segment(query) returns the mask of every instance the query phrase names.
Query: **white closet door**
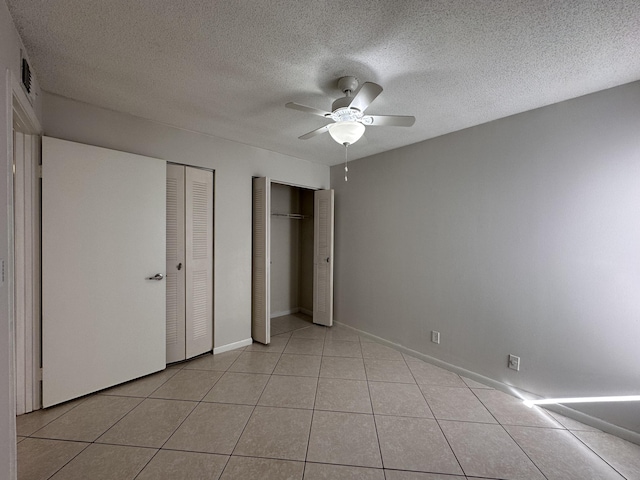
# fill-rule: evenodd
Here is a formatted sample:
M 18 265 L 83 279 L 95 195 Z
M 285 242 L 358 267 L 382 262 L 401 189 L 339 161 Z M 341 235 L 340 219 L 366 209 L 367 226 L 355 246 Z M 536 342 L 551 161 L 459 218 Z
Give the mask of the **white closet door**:
M 168 164 L 166 186 L 167 190 L 166 207 L 166 220 L 167 224 L 166 235 L 166 364 L 186 359 L 185 302 L 185 284 L 186 280 L 185 257 L 185 166 Z
M 185 174 L 186 218 L 186 357 L 189 358 L 211 350 L 213 346 L 213 324 L 212 320 L 213 308 L 213 172 L 195 168 L 187 167 Z
M 321 325 L 332 326 L 333 318 L 333 267 L 334 235 L 334 190 L 321 190 L 314 193 L 314 256 L 313 309 L 313 322 Z
M 270 344 L 270 195 L 271 191 L 270 180 L 265 177 L 253 179 L 253 278 L 252 293 L 252 340 L 265 344 Z
M 160 160 L 44 137 L 43 142 L 42 219 L 43 347 L 43 406 L 47 407 L 161 370 L 165 368 L 165 282 L 147 279 L 164 273 L 166 249 L 165 245 L 166 163 Z

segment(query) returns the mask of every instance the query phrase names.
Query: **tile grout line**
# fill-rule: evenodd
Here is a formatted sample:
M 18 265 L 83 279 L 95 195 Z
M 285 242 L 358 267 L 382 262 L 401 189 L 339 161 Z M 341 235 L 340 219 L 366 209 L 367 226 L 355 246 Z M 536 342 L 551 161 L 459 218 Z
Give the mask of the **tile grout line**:
M 484 403 L 482 400 L 476 393 L 472 388 L 468 388 L 471 392 L 480 403 L 487 411 L 496 422 L 498 425 L 502 425 L 501 423 L 490 409 Z
M 404 354 L 401 355 L 410 373 L 414 379 L 416 383 L 417 387 L 426 403 L 429 410 L 433 416 L 434 420 L 447 444 L 459 467 L 463 475 L 466 477 L 466 473 L 459 459 L 451 445 L 449 440 L 445 434 L 429 403 L 422 390 L 413 372 L 410 367 Z
M 426 403 L 430 413 L 431 413 L 435 421 L 436 417 L 434 412 L 427 399 L 424 394 L 424 393 L 420 387 L 420 384 L 418 383 L 416 378 L 403 353 L 403 359 L 409 371 L 412 376 L 419 391 Z M 443 434 L 444 436 L 444 431 Z
M 503 425 L 499 423 L 500 426 L 507 434 L 511 439 L 518 447 L 542 475 L 545 479 L 549 479 L 548 478 L 537 464 L 524 449 L 516 440 L 506 429 Z
M 109 395 L 102 394 L 101 392 L 94 392 L 87 395 L 85 399 L 76 405 L 52 419 L 44 425 L 25 437 L 37 440 L 50 440 L 60 442 L 68 442 L 81 443 L 86 444 L 84 448 L 62 465 L 47 478 L 54 476 L 92 445 L 105 445 L 127 447 L 151 449 L 155 450 L 154 454 L 136 474 L 137 478 L 140 474 L 179 428 L 193 412 L 202 402 L 202 399 L 198 401 L 189 400 L 190 403 L 195 403 L 195 405 L 188 414 L 163 443 L 161 447 L 153 447 L 134 445 L 126 445 L 115 443 L 107 443 L 97 442 L 98 439 L 109 431 L 135 410 L 143 403 L 147 400 L 151 399 L 165 401 L 182 401 L 179 399 L 169 399 L 155 398 L 149 397 L 181 371 L 184 367 L 176 368 L 177 372 L 145 396 Z M 133 406 L 102 432 L 92 441 L 71 440 L 55 438 L 30 437 L 51 423 L 63 417 L 83 404 L 90 398 L 95 396 L 98 398 L 102 397 L 106 400 L 113 397 L 133 399 L 134 398 L 140 400 L 137 404 Z M 204 394 L 203 398 L 210 392 L 226 372 L 225 370 L 215 381 L 209 390 Z
M 162 449 L 158 448 L 157 447 L 156 451 L 146 463 L 140 469 L 133 478 L 133 480 L 137 479 L 142 472 L 156 456 L 160 451 Z
M 320 357 L 320 367 L 318 370 L 318 376 L 316 382 L 316 392 L 314 398 L 314 402 L 312 410 L 311 422 L 309 428 L 309 432 L 305 452 L 305 456 L 303 462 L 303 466 L 302 477 L 303 479 L 306 471 L 307 458 L 310 441 L 312 426 L 313 428 L 313 420 L 315 413 L 315 405 L 318 392 L 318 385 L 319 377 L 324 349 L 324 337 L 323 339 L 323 348 Z M 280 358 L 284 355 L 284 352 L 291 339 L 293 338 L 293 333 L 296 330 L 293 330 L 286 343 Z M 303 328 L 308 328 L 307 326 Z M 326 338 L 326 331 L 325 336 Z
M 46 479 L 50 479 L 52 478 L 70 463 L 74 460 L 82 453 L 89 448 L 89 446 L 93 444 L 94 443 L 87 443 L 87 445 L 80 451 L 65 463 L 51 475 Z
M 203 403 L 203 400 L 208 394 L 215 386 L 222 377 L 226 372 L 225 370 L 215 381 L 209 390 L 204 394 L 200 400 L 196 401 L 190 400 L 190 401 L 196 403 L 191 410 L 174 430 L 163 443 L 159 449 L 162 449 L 171 438 L 177 431 L 186 421 L 198 407 L 199 405 Z M 163 400 L 189 401 L 189 400 L 167 399 L 159 399 Z M 151 395 L 161 387 L 159 387 L 150 394 Z M 230 364 L 228 368 L 237 360 L 237 357 L 235 361 Z M 219 370 L 214 372 L 219 373 Z M 149 395 L 147 399 L 151 398 Z
M 86 447 L 84 448 L 58 469 L 50 476 L 48 478 L 50 479 L 64 468 L 92 445 L 96 444 L 96 440 L 106 433 L 109 430 L 117 423 L 125 417 L 134 409 L 144 401 L 144 399 L 137 404 L 128 411 L 117 420 L 109 427 L 97 436 L 93 441 L 87 442 L 77 440 L 74 442 L 81 443 L 87 443 Z M 47 440 L 64 441 L 68 441 L 70 440 L 56 439 L 49 439 Z M 141 398 L 140 396 L 135 398 Z M 59 418 L 61 417 L 57 417 L 56 420 Z M 73 408 L 69 410 L 70 412 Z M 33 438 L 38 438 L 37 436 Z
M 610 463 L 587 444 L 572 431 L 567 428 L 566 431 L 575 438 L 595 455 L 611 468 L 623 478 L 626 480 L 627 478 L 626 476 Z
M 205 393 L 200 401 L 190 401 L 196 403 L 191 410 L 161 445 L 152 457 L 138 473 L 135 478 L 137 478 L 142 472 L 151 462 L 175 434 L 203 401 L 202 401 L 215 386 L 222 377 L 240 355 L 239 355 L 216 380 L 209 390 Z M 149 395 L 151 395 L 168 382 L 172 378 L 179 373 L 177 372 L 172 377 L 168 379 L 161 385 L 150 393 Z M 200 452 L 194 452 L 187 450 L 184 452 L 197 453 L 202 453 Z M 175 399 L 159 399 L 162 400 L 177 400 Z M 228 462 L 228 458 L 225 463 L 225 467 Z M 184 370 L 184 365 L 183 367 L 178 370 Z M 147 400 L 152 397 L 146 396 Z M 212 351 L 212 356 L 214 355 Z
M 143 403 L 149 398 L 147 397 L 133 397 L 136 398 L 141 398 L 142 400 L 120 418 L 111 425 L 97 437 L 96 437 L 92 443 L 96 443 L 99 438 L 103 436 L 135 410 Z M 119 397 L 122 398 L 132 398 L 130 397 Z
M 39 438 L 31 436 L 33 435 L 53 422 L 61 418 L 85 402 L 93 394 L 88 394 L 83 400 L 76 405 L 52 419 L 44 425 L 39 428 L 30 434 L 23 437 L 26 438 Z M 40 410 L 36 410 L 28 413 L 33 413 L 44 410 L 42 407 Z M 74 400 L 69 400 L 72 401 Z
M 326 331 L 323 340 L 323 349 L 321 355 L 320 363 L 320 367 L 318 370 L 318 375 L 316 379 L 316 389 L 312 411 L 311 423 L 309 427 L 309 432 L 308 436 L 304 462 L 303 469 L 303 479 L 306 472 L 307 461 L 310 444 L 311 434 L 315 417 L 317 399 L 318 395 L 319 387 L 320 372 L 322 364 L 322 360 L 324 357 L 324 350 L 326 343 Z
M 386 473 L 384 473 L 385 464 L 381 449 L 380 441 L 375 412 L 373 404 L 367 371 L 366 367 L 366 363 L 364 361 L 364 351 L 363 353 L 363 365 L 365 372 L 365 379 L 367 384 L 367 388 L 369 395 L 369 397 L 374 425 L 374 429 L 376 434 L 376 438 L 378 446 L 378 450 L 383 471 L 383 475 L 386 480 Z M 360 346 L 362 352 L 362 340 L 359 336 L 360 340 Z
M 495 419 L 497 423 L 502 429 L 524 454 L 540 473 L 546 480 L 548 478 L 537 464 L 524 449 L 507 430 L 505 427 L 498 419 L 495 415 L 482 400 L 472 388 L 469 388 L 474 395 L 478 400 L 491 415 Z
M 537 465 L 522 448 L 509 433 L 490 410 L 486 406 L 470 387 L 466 386 L 474 395 L 483 406 L 496 421 L 497 423 L 502 429 L 512 440 L 531 462 L 541 474 L 545 479 L 547 478 Z M 452 447 L 449 440 L 443 430 L 439 420 L 434 413 L 434 418 L 444 437 L 451 450 L 459 464 L 462 471 L 467 475 Z M 460 423 L 471 423 L 489 425 L 494 425 L 494 424 L 479 422 L 475 422 L 457 421 Z M 427 397 L 424 397 L 424 392 L 420 389 L 423 396 L 428 405 Z M 410 371 L 411 370 L 407 361 L 407 365 Z M 462 380 L 465 385 L 467 384 Z M 453 421 L 452 419 L 447 421 Z M 460 377 L 457 373 L 456 375 Z M 406 363 L 406 357 L 405 360 Z
M 202 400 L 209 393 L 222 377 L 225 374 L 223 373 L 214 383 L 210 389 L 206 392 L 200 401 L 194 402 L 195 404 L 190 411 L 173 431 L 156 451 L 154 455 L 150 458 L 140 471 L 138 472 L 134 478 L 134 480 L 139 477 L 139 476 L 144 470 L 152 461 L 169 441 L 178 430 L 186 421 L 202 402 Z M 151 398 L 150 396 L 163 386 L 172 378 L 176 376 L 180 372 L 177 372 L 168 379 L 161 385 L 150 393 L 146 398 L 147 399 Z M 180 371 L 184 370 L 184 366 L 178 370 Z M 170 399 L 159 399 L 162 400 L 172 400 Z M 225 468 L 228 461 L 228 458 L 226 463 L 225 461 Z
M 269 375 L 269 378 L 265 384 L 251 412 L 248 417 L 247 421 L 244 426 L 234 445 L 228 458 L 228 460 L 220 474 L 220 479 L 225 471 L 231 459 L 234 455 L 233 454 L 236 449 L 241 438 L 250 422 L 253 415 L 256 410 L 261 399 L 269 383 L 277 365 L 281 358 L 286 347 L 291 339 L 291 334 L 285 344 L 283 350 L 279 354 L 278 360 L 276 361 L 272 371 Z M 236 361 L 241 357 L 239 356 Z M 229 368 L 230 370 L 231 366 L 230 364 Z M 240 373 L 245 373 L 243 372 L 237 372 Z
M 123 395 L 109 395 L 98 392 L 88 395 L 86 399 L 71 408 L 67 411 L 54 418 L 42 426 L 37 430 L 24 438 L 85 443 L 85 447 L 52 474 L 49 478 L 56 475 L 70 463 L 74 460 L 93 444 L 102 445 L 109 445 L 152 449 L 156 450 L 152 457 L 142 467 L 135 476 L 137 479 L 177 431 L 192 414 L 195 409 L 201 404 L 217 404 L 246 405 L 239 403 L 215 402 L 205 402 L 204 399 L 215 387 L 220 381 L 222 377 L 228 373 L 255 374 L 252 372 L 229 372 L 230 368 L 237 362 L 240 357 L 246 350 L 243 348 L 238 356 L 220 375 L 209 389 L 199 401 L 187 400 L 196 404 L 187 415 L 173 431 L 164 442 L 161 447 L 147 447 L 136 445 L 128 445 L 104 443 L 96 442 L 100 437 L 106 434 L 147 400 L 151 399 L 150 395 L 154 393 L 169 381 L 173 376 L 167 379 L 159 386 L 148 395 L 143 397 L 136 397 L 142 400 L 125 413 L 95 439 L 90 442 L 86 442 L 78 440 L 69 440 L 41 437 L 33 437 L 37 432 L 76 409 L 93 395 L 102 395 L 106 397 L 118 397 L 131 398 L 131 396 Z M 378 445 L 382 465 L 383 477 L 387 477 L 381 452 L 381 445 L 377 427 L 376 416 L 373 407 L 370 386 L 372 382 L 368 378 L 364 355 L 361 357 L 339 357 L 325 356 L 325 352 L 327 343 L 327 333 L 323 338 L 322 351 L 320 355 L 320 368 L 316 377 L 316 390 L 312 408 L 310 409 L 312 413 L 312 421 L 310 425 L 306 451 L 303 463 L 303 477 L 306 472 L 306 467 L 307 463 L 315 463 L 331 465 L 342 465 L 325 462 L 308 462 L 307 460 L 314 417 L 316 411 L 326 411 L 317 409 L 317 403 L 319 392 L 319 381 L 321 377 L 322 363 L 325 358 L 360 358 L 362 361 L 367 385 Z M 285 344 L 280 352 L 272 352 L 279 354 L 275 365 L 268 376 L 269 378 L 263 387 L 253 408 L 231 452 L 228 456 L 220 473 L 220 478 L 224 473 L 232 456 L 254 413 L 272 377 L 277 376 L 287 377 L 292 375 L 283 375 L 274 373 L 279 363 L 285 354 L 284 352 L 293 337 L 293 333 L 291 333 L 287 339 Z M 527 453 L 507 430 L 505 426 L 513 425 L 508 423 L 504 424 L 498 421 L 494 414 L 487 408 L 474 390 L 465 381 L 465 387 L 459 388 L 469 388 L 477 399 L 502 428 L 512 440 L 531 462 L 541 474 L 543 478 L 548 478 Z M 417 381 L 415 376 L 405 355 L 401 355 L 403 360 L 428 407 L 431 413 L 464 475 L 464 471 L 444 432 L 440 423 L 440 419 L 436 418 L 431 407 Z M 550 428 L 555 430 L 566 430 L 585 447 L 614 471 L 619 474 L 622 478 L 627 478 L 621 473 L 593 449 L 583 441 L 571 430 L 559 422 L 555 422 L 560 425 L 560 428 Z M 489 425 L 495 425 L 492 423 L 467 421 L 463 420 L 451 420 L 441 419 L 449 422 L 478 424 Z M 274 457 L 268 457 L 248 455 L 234 455 L 240 457 L 244 457 L 290 461 L 285 459 L 278 459 Z M 165 449 L 169 451 L 181 451 L 187 453 L 212 454 L 205 452 L 198 452 L 190 450 L 170 449 Z M 399 417 L 412 418 L 424 418 L 390 414 L 381 416 Z M 358 343 L 362 352 L 362 338 L 358 335 L 358 342 L 350 342 L 353 343 Z M 310 410 L 305 408 L 287 407 L 284 406 L 280 407 L 277 406 L 273 408 L 294 408 L 302 410 Z M 158 398 L 157 400 L 168 401 L 182 401 L 179 399 L 162 399 Z M 313 376 L 299 375 L 293 375 L 297 377 L 313 378 Z M 536 428 L 535 426 L 521 425 L 513 424 L 514 426 L 525 426 L 529 428 Z M 308 327 L 302 327 L 289 331 L 294 332 Z M 188 370 L 183 367 L 179 368 L 175 375 L 180 371 Z M 401 469 L 393 468 L 387 470 L 412 471 Z M 304 354 L 294 353 L 289 355 L 310 355 Z M 340 410 L 325 410 L 328 411 L 340 412 Z M 346 464 L 343 466 L 354 467 L 353 465 Z M 306 340 L 318 340 L 315 338 L 310 338 Z M 289 332 L 282 332 L 278 335 L 281 335 Z M 341 412 L 344 413 L 358 413 L 356 412 Z M 549 428 L 543 426 L 538 428 Z M 208 368 L 203 370 L 210 371 Z M 389 383 L 398 383 L 396 382 L 386 382 Z M 201 371 L 198 369 L 189 369 Z

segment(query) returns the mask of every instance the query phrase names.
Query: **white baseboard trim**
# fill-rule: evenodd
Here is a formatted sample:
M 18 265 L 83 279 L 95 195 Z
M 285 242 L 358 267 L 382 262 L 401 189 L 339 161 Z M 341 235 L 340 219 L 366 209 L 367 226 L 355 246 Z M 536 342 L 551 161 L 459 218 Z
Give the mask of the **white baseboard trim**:
M 276 312 L 271 312 L 270 317 L 271 318 L 275 318 L 296 313 L 300 312 L 300 308 L 297 307 L 292 309 L 284 311 Z
M 250 338 L 243 340 L 222 346 L 213 348 L 213 355 L 218 354 L 237 349 L 238 348 L 246 346 L 251 345 L 253 341 L 252 338 Z
M 313 317 L 313 312 L 314 311 L 303 308 L 301 308 L 300 307 L 299 312 L 309 316 Z
M 363 336 L 407 354 L 455 373 L 521 399 L 539 399 L 541 396 L 484 376 L 411 349 L 343 323 L 334 320 L 334 323 L 354 331 Z M 634 443 L 640 445 L 640 433 L 635 432 L 559 404 L 545 406 L 544 408 L 567 417 Z

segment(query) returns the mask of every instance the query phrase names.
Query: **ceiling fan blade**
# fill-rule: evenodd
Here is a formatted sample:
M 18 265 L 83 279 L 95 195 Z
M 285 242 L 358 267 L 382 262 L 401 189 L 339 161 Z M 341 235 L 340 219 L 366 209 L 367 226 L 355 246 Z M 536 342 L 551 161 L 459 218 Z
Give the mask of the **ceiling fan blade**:
M 330 112 L 321 111 L 321 110 L 310 107 L 292 102 L 289 102 L 284 106 L 291 109 L 298 110 L 303 112 L 321 116 L 326 117 L 331 115 Z
M 299 137 L 299 139 L 305 140 L 311 138 L 315 136 L 323 133 L 328 132 L 328 125 L 319 128 Z
M 395 116 L 391 115 L 387 116 L 381 115 L 366 115 L 363 120 L 370 118 L 372 123 L 370 123 L 363 121 L 364 125 L 377 126 L 398 126 L 409 127 L 415 124 L 415 117 L 411 116 Z
M 360 89 L 353 99 L 349 106 L 349 107 L 358 109 L 359 111 L 363 112 L 369 105 L 384 89 L 379 85 L 371 82 L 365 82 Z

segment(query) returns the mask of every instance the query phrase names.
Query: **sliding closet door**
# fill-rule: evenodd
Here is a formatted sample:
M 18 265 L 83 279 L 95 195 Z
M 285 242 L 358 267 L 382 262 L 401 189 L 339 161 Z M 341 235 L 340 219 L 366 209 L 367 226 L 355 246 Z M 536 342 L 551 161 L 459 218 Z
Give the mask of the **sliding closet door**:
M 212 320 L 213 310 L 213 172 L 196 168 L 186 167 L 185 172 L 186 224 L 186 329 L 186 357 L 189 358 L 211 350 L 213 345 L 213 324 Z
M 334 190 L 321 190 L 314 193 L 314 245 L 313 322 L 321 325 L 332 326 L 333 318 L 333 261 L 334 239 Z
M 166 186 L 167 190 L 166 205 L 166 220 L 167 224 L 166 233 L 166 364 L 186 359 L 185 298 L 186 273 L 185 262 L 185 166 L 168 164 Z
M 42 217 L 43 405 L 47 407 L 161 370 L 165 368 L 165 287 L 164 274 L 166 249 L 165 245 L 166 163 L 160 160 L 44 137 L 43 143 Z
M 270 196 L 271 188 L 269 178 L 262 177 L 253 179 L 253 252 L 252 293 L 252 340 L 265 344 L 270 344 L 270 207 Z

